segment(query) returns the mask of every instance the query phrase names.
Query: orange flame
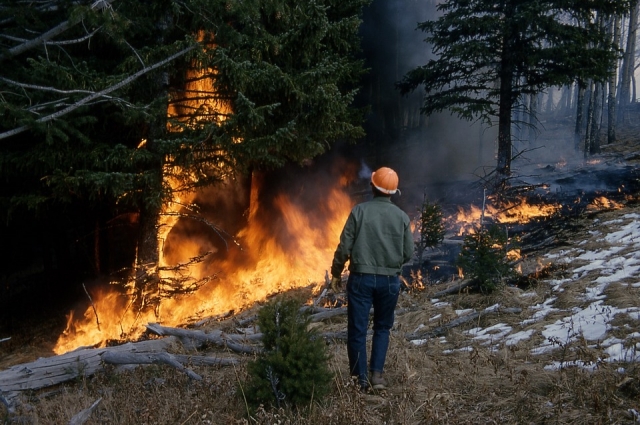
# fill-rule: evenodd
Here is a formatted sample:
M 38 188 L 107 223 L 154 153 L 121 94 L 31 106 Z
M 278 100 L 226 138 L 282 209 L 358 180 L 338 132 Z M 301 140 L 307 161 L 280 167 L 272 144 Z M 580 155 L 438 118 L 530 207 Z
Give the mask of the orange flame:
M 596 198 L 585 208 L 589 211 L 610 210 L 619 209 L 623 207 L 623 205 L 615 201 L 609 199 L 604 196 L 601 196 Z
M 524 199 L 520 201 L 506 203 L 499 208 L 489 204 L 485 205 L 484 218 L 491 218 L 498 223 L 504 224 L 509 223 L 527 223 L 533 220 L 546 217 L 550 217 L 559 211 L 561 207 L 559 204 L 530 204 Z M 459 228 L 458 234 L 461 236 L 473 232 L 473 228 L 479 224 L 483 216 L 482 208 L 472 205 L 467 209 L 458 206 L 458 212 L 448 220 L 452 226 Z
M 167 242 L 185 207 L 193 202 L 197 194 L 179 189 L 179 182 L 168 176 L 185 178 L 183 170 L 166 169 L 165 180 L 175 190 L 174 199 L 165 205 L 158 231 L 158 239 L 161 252 L 159 262 L 161 281 L 177 278 L 194 280 L 213 278 L 193 293 L 162 299 L 155 309 L 133 304 L 145 301 L 137 299 L 133 288 L 91 291 L 92 305 L 82 314 L 69 314 L 67 328 L 57 341 L 54 351 L 59 354 L 84 346 L 103 345 L 109 340 L 134 339 L 141 335 L 147 323 L 160 321 L 169 326 L 175 326 L 204 315 L 211 316 L 245 308 L 275 293 L 290 289 L 314 285 L 317 291 L 323 283 L 325 270 L 329 268 L 341 229 L 353 203 L 344 189 L 350 179 L 343 173 L 328 184 L 331 193 L 313 206 L 313 214 L 302 204 L 282 193 L 275 196 L 273 205 L 277 212 L 279 237 L 272 224 L 261 216 L 261 206 L 258 200 L 259 180 L 252 183 L 249 215 L 245 226 L 235 236 L 243 241 L 244 251 L 234 250 L 216 261 L 195 263 L 180 275 L 161 269 L 176 259 L 183 260 L 200 256 L 209 248 L 206 241 L 194 237 L 181 239 L 171 250 L 171 260 L 167 256 Z M 168 126 L 169 131 L 181 131 L 180 125 L 194 127 L 206 121 L 221 123 L 232 112 L 229 103 L 216 94 L 214 83 L 216 69 L 201 69 L 194 63 L 188 74 L 184 92 L 174 92 L 167 113 L 172 122 Z M 204 40 L 205 34 L 200 32 L 197 39 Z M 318 212 L 322 212 L 323 220 L 317 220 Z M 196 110 L 197 119 L 189 120 Z M 138 148 L 143 148 L 146 141 L 142 141 Z M 283 245 L 283 233 L 287 240 Z
M 104 344 L 109 340 L 134 339 L 140 336 L 148 322 L 161 322 L 168 326 L 176 326 L 197 319 L 245 309 L 273 294 L 301 287 L 312 287 L 317 293 L 324 284 L 324 273 L 330 266 L 342 227 L 353 203 L 346 191 L 336 182 L 329 195 L 316 210 L 320 209 L 325 220 L 319 223 L 317 211 L 310 212 L 308 208 L 283 193 L 275 195 L 272 201 L 275 212 L 274 220 L 266 220 L 257 200 L 260 182 L 252 183 L 251 204 L 247 224 L 236 236 L 242 242 L 243 250 L 233 249 L 215 261 L 195 263 L 189 270 L 189 278 L 197 280 L 216 275 L 219 279 L 213 279 L 193 293 L 162 299 L 156 309 L 132 309 L 132 293 L 122 293 L 115 290 L 91 294 L 94 302 L 80 318 L 70 318 L 67 330 L 60 337 L 54 351 L 63 353 L 81 346 Z M 171 258 L 190 258 L 200 255 L 207 247 L 206 242 L 190 238 L 180 239 L 177 246 L 172 247 Z M 162 240 L 166 240 L 177 220 L 170 216 L 159 235 Z M 160 278 L 177 277 L 166 271 Z M 166 255 L 161 257 L 161 265 L 167 265 Z

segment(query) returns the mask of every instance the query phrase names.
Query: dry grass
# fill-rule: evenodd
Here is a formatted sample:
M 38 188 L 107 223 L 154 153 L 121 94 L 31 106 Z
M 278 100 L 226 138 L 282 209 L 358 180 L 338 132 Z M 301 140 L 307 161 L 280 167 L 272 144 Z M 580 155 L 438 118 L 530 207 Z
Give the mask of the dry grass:
M 325 399 L 298 410 L 263 407 L 249 414 L 240 389 L 246 375 L 245 362 L 235 367 L 193 367 L 204 379 L 200 382 L 191 381 L 184 374 L 163 366 L 152 366 L 123 370 L 111 368 L 95 376 L 28 396 L 26 402 L 7 423 L 64 424 L 76 413 L 89 406 L 100 397 L 102 401 L 88 423 L 97 424 L 339 424 L 351 423 L 372 424 L 528 424 L 551 423 L 566 424 L 631 423 L 630 409 L 640 410 L 640 370 L 637 365 L 615 365 L 602 363 L 593 373 L 576 367 L 550 372 L 543 367 L 550 362 L 576 359 L 597 361 L 600 352 L 579 342 L 544 355 L 532 356 L 530 351 L 541 339 L 534 337 L 512 346 L 501 345 L 493 348 L 471 341 L 465 330 L 478 326 L 485 327 L 497 323 L 506 323 L 518 329 L 518 324 L 529 313 L 483 316 L 478 321 L 452 330 L 446 337 L 430 340 L 427 345 L 416 346 L 402 336 L 422 324 L 437 326 L 437 321 L 428 321 L 436 312 L 429 300 L 434 287 L 423 292 L 403 294 L 387 364 L 387 376 L 392 386 L 386 391 L 364 394 L 358 391 L 348 376 L 346 350 L 342 342 L 328 343 L 332 357 L 330 365 L 335 374 L 332 393 Z M 453 310 L 468 308 L 481 309 L 493 304 L 524 307 L 525 300 L 533 305 L 542 299 L 543 288 L 532 288 L 532 297 L 521 297 L 520 290 L 509 288 L 496 295 L 461 294 L 448 297 L 450 305 L 439 311 L 443 318 L 454 315 Z M 638 292 L 622 286 L 611 288 L 611 296 L 626 306 Z M 326 330 L 345 329 L 345 317 L 338 317 L 320 325 Z M 628 369 L 626 381 L 616 369 L 621 366 Z M 638 326 L 633 320 L 619 318 L 622 324 Z M 230 321 L 214 325 L 228 328 Z

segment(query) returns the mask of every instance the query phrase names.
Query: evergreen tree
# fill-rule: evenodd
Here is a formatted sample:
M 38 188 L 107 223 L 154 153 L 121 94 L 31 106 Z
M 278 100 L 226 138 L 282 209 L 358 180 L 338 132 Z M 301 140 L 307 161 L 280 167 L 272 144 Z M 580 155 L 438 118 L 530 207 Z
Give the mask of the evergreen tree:
M 307 329 L 310 322 L 308 314 L 301 313 L 299 303 L 294 299 L 279 297 L 266 304 L 260 311 L 258 317 L 258 326 L 263 335 L 262 340 L 264 349 L 257 359 L 248 365 L 249 379 L 246 391 L 247 400 L 256 407 L 261 403 L 268 403 L 277 407 L 285 404 L 298 407 L 307 405 L 312 401 L 321 399 L 328 393 L 332 375 L 327 364 L 329 357 L 324 340 L 313 330 Z
M 300 162 L 325 152 L 336 140 L 352 140 L 362 136 L 362 114 L 351 106 L 363 68 L 356 56 L 359 48 L 358 29 L 364 0 L 299 2 L 288 0 L 259 1 L 203 0 L 141 2 L 133 0 L 113 2 L 54 2 L 35 5 L 7 1 L 0 10 L 0 88 L 3 94 L 0 103 L 0 216 L 5 224 L 25 217 L 38 218 L 40 225 L 63 233 L 69 255 L 92 258 L 84 266 L 92 272 L 101 271 L 93 252 L 98 245 L 96 229 L 106 231 L 115 218 L 127 216 L 139 232 L 136 237 L 140 264 L 157 260 L 157 224 L 161 206 L 178 191 L 219 182 L 236 172 L 247 173 L 253 169 L 278 167 L 289 161 Z M 194 93 L 183 90 L 189 80 L 209 80 L 211 86 Z M 59 263 L 59 249 L 44 255 Z M 179 188 L 167 186 L 167 176 L 180 183 Z M 178 113 L 168 117 L 168 108 L 177 107 Z M 201 106 L 192 107 L 194 98 Z
M 404 95 L 424 85 L 425 95 L 422 113 L 429 114 L 447 109 L 464 119 L 481 119 L 491 124 L 497 117 L 498 132 L 498 153 L 496 170 L 499 177 L 503 178 L 511 174 L 512 145 L 511 124 L 512 110 L 522 95 L 538 93 L 548 86 L 568 84 L 577 78 L 604 81 L 614 63 L 615 50 L 606 40 L 606 34 L 595 22 L 595 15 L 609 16 L 627 6 L 627 2 L 619 0 L 571 1 L 548 0 L 538 1 L 506 0 L 498 2 L 486 0 L 454 0 L 439 4 L 438 8 L 443 14 L 438 19 L 420 23 L 417 28 L 429 34 L 425 41 L 431 44 L 433 51 L 438 57 L 408 72 L 397 86 Z

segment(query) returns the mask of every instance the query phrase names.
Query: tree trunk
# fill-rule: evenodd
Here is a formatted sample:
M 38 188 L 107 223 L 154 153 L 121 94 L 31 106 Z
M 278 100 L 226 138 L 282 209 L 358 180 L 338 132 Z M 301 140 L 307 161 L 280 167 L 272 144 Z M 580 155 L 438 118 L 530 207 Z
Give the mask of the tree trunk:
M 603 85 L 600 81 L 595 84 L 592 103 L 593 105 L 593 111 L 590 140 L 590 154 L 593 155 L 601 152 L 600 143 L 600 134 L 602 111 L 602 99 Z
M 585 158 L 589 156 L 592 152 L 592 146 L 593 142 L 592 135 L 592 129 L 594 124 L 594 120 L 595 112 L 594 114 L 595 103 L 594 82 L 590 81 L 588 90 L 589 96 L 589 100 L 587 109 L 586 126 L 585 135 L 584 154 Z
M 582 139 L 581 135 L 583 120 L 584 100 L 585 96 L 586 86 L 582 80 L 578 80 L 577 84 L 578 86 L 576 105 L 576 122 L 574 132 L 574 147 L 576 151 L 580 151 L 581 139 Z
M 499 74 L 500 80 L 500 93 L 498 117 L 498 140 L 497 163 L 496 171 L 499 179 L 503 180 L 511 174 L 512 146 L 511 134 L 512 116 L 512 110 L 514 102 L 513 95 L 513 84 L 514 76 L 513 57 L 514 53 L 510 46 L 512 38 L 511 33 L 516 34 L 518 28 L 510 28 L 504 35 L 502 42 L 503 44 Z M 505 21 L 509 23 L 513 10 L 507 7 Z
M 620 89 L 618 99 L 617 122 L 619 126 L 624 124 L 627 108 L 630 102 L 631 86 L 631 81 L 633 77 L 634 70 L 636 37 L 637 33 L 639 2 L 636 0 L 632 4 L 629 21 L 629 27 L 626 44 L 625 52 L 623 56 L 623 60 L 620 85 Z
M 533 93 L 530 97 L 529 109 L 528 132 L 528 139 L 529 145 L 533 147 L 536 141 L 537 121 L 538 96 L 539 95 Z
M 607 140 L 608 145 L 616 141 L 616 101 L 617 71 L 616 67 L 612 67 L 608 82 L 609 89 L 607 105 L 608 107 L 608 117 Z M 621 21 L 621 17 L 617 14 L 613 19 L 613 27 L 612 31 L 613 39 L 613 45 L 618 46 L 620 41 Z

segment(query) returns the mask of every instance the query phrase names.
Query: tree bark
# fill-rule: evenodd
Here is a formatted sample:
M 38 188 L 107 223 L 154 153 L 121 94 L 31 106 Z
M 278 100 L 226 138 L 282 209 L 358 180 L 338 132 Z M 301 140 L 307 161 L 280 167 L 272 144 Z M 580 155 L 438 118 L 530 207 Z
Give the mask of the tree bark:
M 607 143 L 610 144 L 616 142 L 616 106 L 617 98 L 616 94 L 617 78 L 617 71 L 616 67 L 612 67 L 608 82 L 609 89 L 607 105 L 608 107 L 607 113 L 608 111 Z M 621 23 L 621 17 L 617 14 L 613 19 L 612 38 L 613 36 L 613 45 L 618 46 L 620 41 Z
M 633 77 L 635 58 L 635 49 L 637 32 L 639 5 L 638 0 L 634 0 L 630 10 L 629 27 L 626 44 L 625 52 L 623 58 L 619 95 L 618 98 L 617 121 L 618 126 L 625 125 L 626 110 L 630 102 L 631 81 Z
M 576 120 L 574 132 L 574 149 L 579 152 L 582 138 L 581 134 L 582 130 L 583 120 L 584 103 L 586 87 L 585 83 L 581 80 L 577 80 L 578 88 L 576 106 Z

